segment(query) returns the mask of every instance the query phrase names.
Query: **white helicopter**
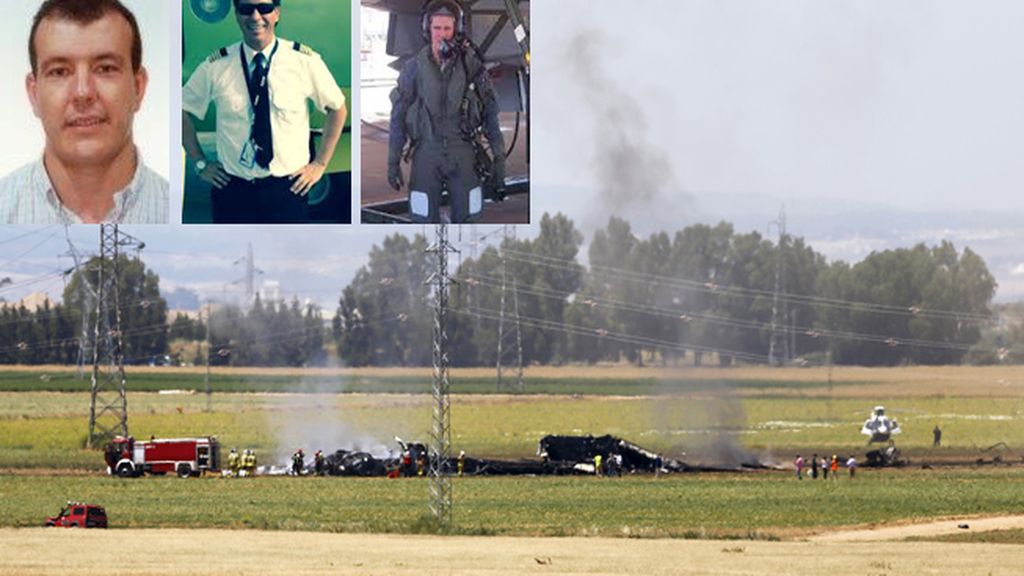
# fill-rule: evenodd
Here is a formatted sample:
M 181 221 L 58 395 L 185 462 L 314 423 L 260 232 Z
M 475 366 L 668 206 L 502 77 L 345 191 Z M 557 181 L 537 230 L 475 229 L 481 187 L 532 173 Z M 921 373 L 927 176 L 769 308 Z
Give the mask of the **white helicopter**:
M 860 433 L 870 436 L 868 444 L 876 442 L 886 442 L 890 440 L 892 435 L 899 434 L 901 430 L 896 420 L 892 419 L 885 415 L 885 408 L 882 406 L 876 406 L 873 410 L 871 415 L 865 422 Z

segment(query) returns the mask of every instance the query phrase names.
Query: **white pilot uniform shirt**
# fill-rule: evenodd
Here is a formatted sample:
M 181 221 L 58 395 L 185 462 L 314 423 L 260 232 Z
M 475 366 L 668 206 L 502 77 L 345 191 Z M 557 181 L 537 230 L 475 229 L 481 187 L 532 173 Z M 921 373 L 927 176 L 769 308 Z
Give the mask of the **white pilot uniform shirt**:
M 247 180 L 272 176 L 281 177 L 291 175 L 309 163 L 309 144 L 310 122 L 307 100 L 312 100 L 319 110 L 339 110 L 345 103 L 344 95 L 320 56 L 304 46 L 298 51 L 294 42 L 277 37 L 278 48 L 269 61 L 268 87 L 270 99 L 273 158 L 267 170 L 252 162 L 246 166 L 241 160 L 242 152 L 251 135 L 253 112 L 238 50 L 245 50 L 246 62 L 251 73 L 255 51 L 240 42 L 219 50 L 198 66 L 183 88 L 182 95 L 183 110 L 200 119 L 205 118 L 210 102 L 217 104 L 216 139 L 218 159 L 229 174 Z M 271 43 L 262 53 L 269 59 L 276 43 Z

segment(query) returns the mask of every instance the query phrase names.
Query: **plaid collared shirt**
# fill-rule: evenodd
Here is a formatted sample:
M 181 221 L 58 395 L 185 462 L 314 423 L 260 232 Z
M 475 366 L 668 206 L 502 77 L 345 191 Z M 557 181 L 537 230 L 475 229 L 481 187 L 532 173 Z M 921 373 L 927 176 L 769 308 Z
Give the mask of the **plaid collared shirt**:
M 83 221 L 74 213 L 62 205 L 45 169 L 42 157 L 40 159 L 22 167 L 0 180 L 0 224 L 79 224 Z M 103 223 L 148 224 L 167 224 L 169 220 L 169 183 L 144 165 L 140 158 L 133 178 L 127 186 L 114 194 L 114 207 L 103 219 Z

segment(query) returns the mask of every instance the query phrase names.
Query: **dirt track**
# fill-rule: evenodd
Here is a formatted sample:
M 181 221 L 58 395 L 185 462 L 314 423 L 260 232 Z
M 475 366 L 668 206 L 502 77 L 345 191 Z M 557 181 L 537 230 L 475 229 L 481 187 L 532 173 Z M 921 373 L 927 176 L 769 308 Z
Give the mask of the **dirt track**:
M 1024 529 L 1024 515 L 971 519 L 955 519 L 916 524 L 893 526 L 883 526 L 867 529 L 840 531 L 823 534 L 808 538 L 812 542 L 851 542 L 892 541 L 915 537 L 931 537 L 964 532 L 978 532 L 1013 529 Z
M 85 575 L 208 574 L 280 574 L 299 575 L 350 574 L 428 575 L 441 574 L 585 574 L 762 575 L 815 574 L 1019 575 L 1024 564 L 1024 546 L 1006 545 L 883 542 L 855 543 L 651 540 L 584 538 L 422 537 L 413 536 L 198 530 L 65 530 L 41 529 L 0 529 L 0 575 L 24 576 L 72 573 Z

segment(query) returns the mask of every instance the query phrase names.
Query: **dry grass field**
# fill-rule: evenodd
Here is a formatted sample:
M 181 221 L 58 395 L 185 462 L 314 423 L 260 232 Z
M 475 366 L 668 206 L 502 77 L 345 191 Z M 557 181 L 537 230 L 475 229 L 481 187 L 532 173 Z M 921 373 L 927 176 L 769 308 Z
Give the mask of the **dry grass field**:
M 919 542 L 836 543 L 661 540 L 589 538 L 524 538 L 454 537 L 194 530 L 130 530 L 80 531 L 43 529 L 0 529 L 0 576 L 30 576 L 73 573 L 85 576 L 205 575 L 210 574 L 286 574 L 292 576 L 335 574 L 444 575 L 450 574 L 511 575 L 533 574 L 556 575 L 600 574 L 781 576 L 786 575 L 827 574 L 886 576 L 906 575 L 1019 576 L 1024 560 L 1024 546 Z

